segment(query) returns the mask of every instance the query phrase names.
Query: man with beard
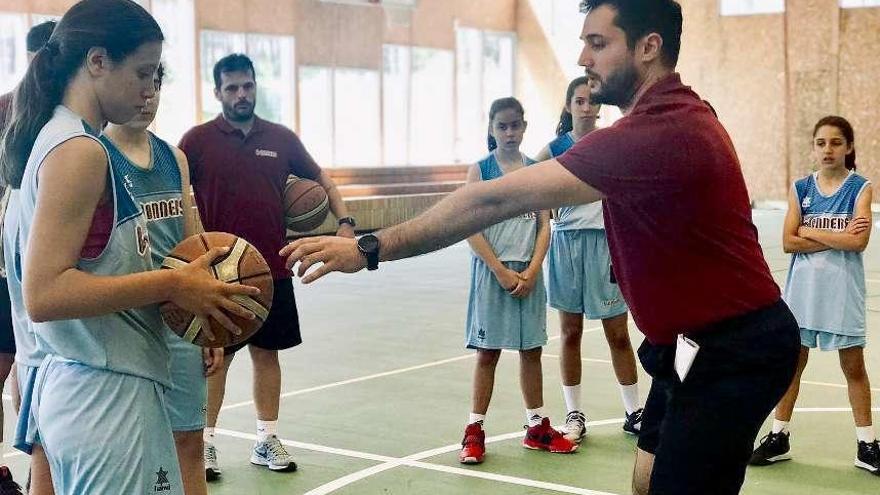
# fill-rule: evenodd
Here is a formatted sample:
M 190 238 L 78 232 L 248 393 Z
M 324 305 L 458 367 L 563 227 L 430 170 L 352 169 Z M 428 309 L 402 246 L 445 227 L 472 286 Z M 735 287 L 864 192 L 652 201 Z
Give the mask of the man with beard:
M 635 494 L 703 494 L 726 495 L 738 493 L 759 427 L 788 386 L 795 370 L 799 344 L 798 326 L 772 278 L 758 242 L 745 183 L 732 142 L 717 118 L 675 71 L 680 48 L 682 24 L 681 6 L 673 0 L 585 0 L 582 5 L 587 13 L 581 38 L 584 45 L 579 61 L 595 84 L 591 89 L 592 102 L 619 106 L 626 114 L 613 126 L 591 132 L 560 157 L 513 172 L 500 179 L 466 186 L 414 220 L 358 239 L 312 238 L 293 242 L 282 251 L 290 267 L 299 262 L 299 276 L 320 265 L 303 279 L 306 284 L 332 271 L 351 272 L 377 268 L 379 262 L 414 256 L 445 247 L 502 220 L 527 212 L 604 200 L 605 222 L 615 274 L 638 328 L 647 336 L 638 353 L 643 365 L 654 379 L 644 410 L 633 479 Z
M 301 344 L 298 316 L 290 273 L 278 253 L 285 242 L 285 227 L 282 195 L 287 177 L 291 174 L 319 182 L 328 194 L 331 210 L 340 221 L 337 235 L 353 238 L 355 222 L 348 214 L 341 196 L 331 178 L 314 161 L 295 134 L 287 128 L 261 119 L 253 113 L 258 93 L 253 62 L 243 54 L 231 54 L 219 60 L 214 67 L 215 96 L 222 104 L 222 114 L 213 120 L 189 130 L 179 143 L 189 162 L 191 178 L 199 211 L 206 231 L 220 231 L 232 233 L 252 243 L 268 261 L 275 280 L 272 310 L 262 328 L 247 342 L 227 349 L 226 367 L 208 380 L 207 426 L 205 430 L 205 460 L 206 476 L 210 482 L 220 476 L 220 472 L 214 440 L 214 430 L 225 392 L 226 373 L 236 351 L 247 345 L 253 362 L 253 393 L 257 416 L 257 440 L 250 459 L 252 463 L 265 466 L 274 471 L 295 471 L 296 465 L 277 437 L 281 379 L 278 351 Z

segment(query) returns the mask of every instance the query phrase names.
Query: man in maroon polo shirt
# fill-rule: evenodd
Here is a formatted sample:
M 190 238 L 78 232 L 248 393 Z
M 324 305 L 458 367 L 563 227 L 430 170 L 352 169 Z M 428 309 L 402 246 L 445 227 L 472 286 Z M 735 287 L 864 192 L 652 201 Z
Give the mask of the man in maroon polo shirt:
M 586 0 L 581 4 L 587 14 L 582 35 L 584 46 L 579 62 L 593 81 L 592 97 L 595 102 L 619 106 L 626 114 L 616 124 L 586 136 L 561 157 L 511 173 L 498 180 L 467 185 L 415 220 L 357 239 L 312 238 L 291 243 L 281 251 L 302 277 L 312 266 L 320 265 L 303 279 L 307 284 L 331 271 L 353 272 L 365 268 L 376 269 L 378 262 L 414 256 L 447 246 L 506 218 L 527 212 L 602 200 L 615 274 L 636 322 L 646 338 L 639 351 L 641 362 L 654 379 L 645 408 L 633 480 L 633 493 L 723 495 L 738 493 L 759 427 L 787 387 L 795 371 L 799 342 L 797 324 L 781 297 L 761 251 L 739 162 L 730 138 L 710 109 L 674 72 L 680 48 L 682 17 L 680 5 L 673 0 Z
M 227 349 L 226 368 L 208 379 L 208 406 L 205 433 L 205 456 L 206 476 L 210 482 L 220 476 L 220 469 L 213 437 L 225 390 L 226 372 L 237 350 L 248 345 L 254 368 L 254 398 L 257 414 L 257 440 L 250 461 L 276 471 L 294 471 L 296 466 L 277 436 L 281 380 L 278 351 L 301 344 L 298 316 L 290 272 L 278 253 L 285 242 L 285 227 L 282 196 L 287 177 L 291 174 L 319 182 L 328 194 L 331 210 L 339 220 L 338 236 L 353 238 L 355 222 L 348 214 L 341 196 L 329 175 L 316 164 L 296 135 L 287 128 L 261 119 L 254 114 L 257 87 L 253 64 L 246 55 L 232 54 L 218 61 L 214 68 L 215 95 L 222 104 L 223 112 L 214 120 L 191 129 L 182 139 L 180 147 L 187 156 L 197 204 L 206 230 L 229 232 L 246 239 L 260 251 L 270 265 L 275 282 L 272 311 L 260 331 L 246 343 Z

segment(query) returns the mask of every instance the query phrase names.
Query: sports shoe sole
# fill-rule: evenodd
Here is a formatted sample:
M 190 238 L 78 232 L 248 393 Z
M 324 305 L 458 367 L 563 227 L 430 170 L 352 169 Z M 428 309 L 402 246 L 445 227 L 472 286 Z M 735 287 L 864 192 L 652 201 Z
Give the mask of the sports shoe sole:
M 792 459 L 791 453 L 786 453 L 757 461 L 751 462 L 750 461 L 749 465 L 756 466 L 765 466 L 777 463 L 778 462 L 787 461 Z
M 628 428 L 622 428 L 623 432 L 631 436 L 639 436 L 640 434 L 640 429 L 636 430 L 626 429 Z
M 551 453 L 567 454 L 572 453 L 578 450 L 579 445 L 575 444 L 571 450 L 564 451 L 551 449 L 550 448 L 546 448 L 542 446 L 536 446 L 530 445 L 524 442 L 522 443 L 523 447 L 532 450 L 540 450 L 547 451 Z
M 868 471 L 876 476 L 880 476 L 880 470 L 876 467 L 862 461 L 856 458 L 854 462 L 855 467 Z
M 568 434 L 562 436 L 568 440 L 579 444 L 585 439 L 586 435 L 586 431 L 584 430 L 580 435 L 575 438 L 571 438 L 573 437 Z
M 460 462 L 461 464 L 472 465 L 480 464 L 484 461 L 483 460 L 482 458 L 472 457 L 467 457 L 463 458 L 460 458 Z
M 272 471 L 279 472 L 293 472 L 297 470 L 297 466 L 295 462 L 283 466 L 273 465 L 264 459 L 258 456 L 252 455 L 250 461 L 252 464 L 266 467 Z

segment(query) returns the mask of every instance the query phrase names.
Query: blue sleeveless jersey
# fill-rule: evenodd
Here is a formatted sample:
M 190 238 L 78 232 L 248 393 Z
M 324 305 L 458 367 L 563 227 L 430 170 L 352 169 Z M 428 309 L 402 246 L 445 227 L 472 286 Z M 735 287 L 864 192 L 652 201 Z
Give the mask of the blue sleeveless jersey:
M 506 262 L 516 261 L 521 262 L 527 262 L 531 260 L 535 245 L 537 232 L 537 217 L 534 211 L 520 216 L 500 222 L 485 229 L 482 233 L 492 247 L 499 261 Z M 500 177 L 504 174 L 498 163 L 494 153 L 478 162 L 481 174 L 481 180 L 492 180 Z M 524 166 L 533 165 L 535 161 L 523 155 Z
M 814 253 L 796 253 L 792 255 L 784 296 L 801 328 L 850 336 L 863 336 L 865 332 L 865 279 L 862 253 L 830 249 Z M 867 179 L 855 173 L 850 173 L 838 190 L 829 196 L 822 193 L 817 185 L 817 174 L 813 174 L 795 182 L 794 189 L 798 200 L 803 225 L 814 228 L 835 232 L 843 232 L 853 217 L 857 200 L 869 183 Z
M 587 229 L 604 229 L 604 222 L 602 206 L 602 201 L 589 204 L 562 207 L 557 210 L 557 218 L 554 219 L 553 227 L 556 231 Z M 548 145 L 551 156 L 555 158 L 563 154 L 576 143 L 570 131 L 558 137 Z
M 164 327 L 157 304 L 94 317 L 33 323 L 37 344 L 40 351 L 96 368 L 138 376 L 169 385 L 169 352 L 165 342 Z M 126 189 L 122 174 L 117 171 L 118 160 L 113 160 L 108 151 L 108 171 L 114 209 L 114 223 L 108 243 L 102 253 L 95 259 L 80 259 L 76 267 L 85 272 L 102 276 L 117 276 L 147 271 L 153 269 L 145 216 Z M 20 192 L 19 237 L 20 252 L 26 253 L 36 206 L 39 170 L 45 158 L 54 148 L 71 139 L 81 137 L 93 139 L 106 150 L 106 146 L 82 118 L 63 106 L 57 106 L 52 118 L 39 133 L 25 171 Z M 22 271 L 26 271 L 28 260 L 22 259 Z

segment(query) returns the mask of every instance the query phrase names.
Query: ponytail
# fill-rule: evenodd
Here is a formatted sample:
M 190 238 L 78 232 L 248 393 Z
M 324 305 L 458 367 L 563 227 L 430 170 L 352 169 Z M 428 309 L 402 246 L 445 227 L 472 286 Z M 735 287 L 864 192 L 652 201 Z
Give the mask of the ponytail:
M 4 183 L 15 188 L 20 187 L 24 171 L 38 134 L 51 118 L 56 107 L 61 104 L 68 86 L 82 66 L 90 50 L 96 47 L 106 48 L 109 59 L 115 62 L 122 61 L 145 43 L 164 41 L 160 27 L 147 11 L 132 0 L 81 0 L 70 8 L 55 28 L 48 42 L 38 50 L 28 68 L 24 79 L 15 90 L 10 119 L 3 133 L 0 151 L 0 174 Z

